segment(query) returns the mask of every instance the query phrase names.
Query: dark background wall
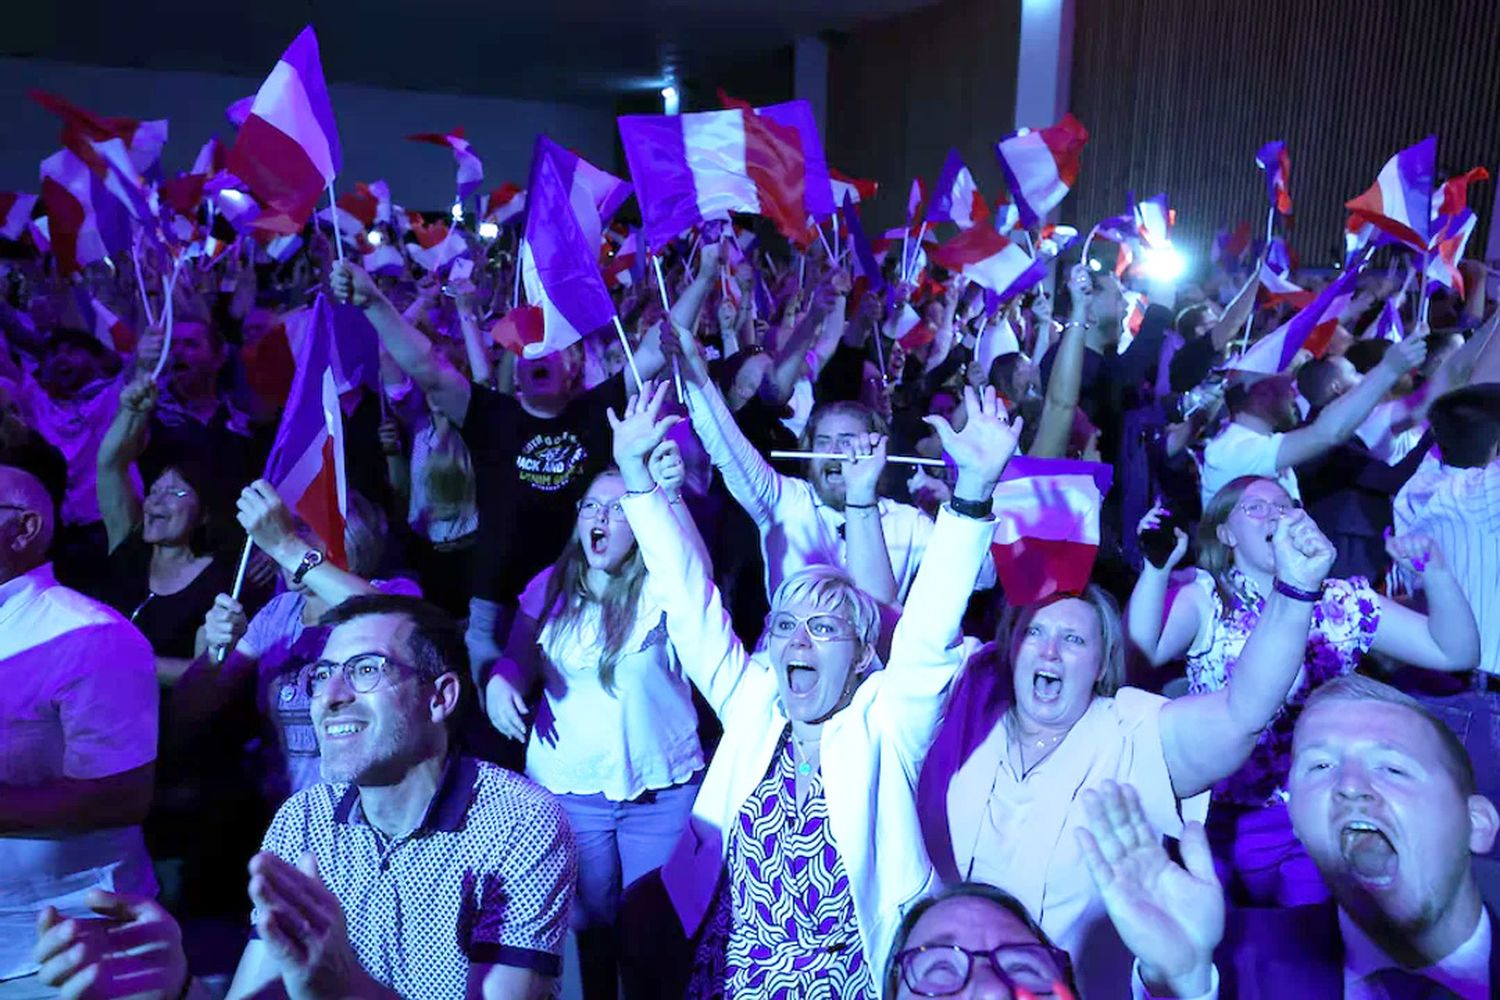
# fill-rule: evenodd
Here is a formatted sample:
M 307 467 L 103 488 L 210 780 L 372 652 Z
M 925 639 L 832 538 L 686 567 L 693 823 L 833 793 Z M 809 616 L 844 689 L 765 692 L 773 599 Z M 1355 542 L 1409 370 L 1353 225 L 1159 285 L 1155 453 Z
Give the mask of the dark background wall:
M 1364 191 L 1389 156 L 1433 132 L 1439 137 L 1439 177 L 1477 166 L 1500 167 L 1500 5 L 1486 0 L 1077 0 L 1071 108 L 1092 132 L 1077 190 L 1062 212 L 1084 225 L 1122 210 L 1129 187 L 1145 198 L 1165 188 L 1179 209 L 1178 232 L 1198 252 L 1207 252 L 1214 228 L 1242 218 L 1263 227 L 1267 200 L 1253 156 L 1264 141 L 1284 139 L 1292 157 L 1292 193 L 1297 210 L 1291 244 L 1309 265 L 1330 263 L 1340 251 L 1345 201 Z M 1469 256 L 1484 256 L 1494 189 L 1482 184 L 1470 202 L 1480 218 Z

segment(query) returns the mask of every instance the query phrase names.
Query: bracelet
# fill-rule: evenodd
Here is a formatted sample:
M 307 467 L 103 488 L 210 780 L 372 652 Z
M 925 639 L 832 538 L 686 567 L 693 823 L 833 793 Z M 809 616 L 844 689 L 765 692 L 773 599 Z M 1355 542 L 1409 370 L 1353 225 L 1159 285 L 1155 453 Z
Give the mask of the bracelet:
M 874 509 L 878 507 L 878 503 L 872 502 L 873 503 L 862 504 L 850 503 L 846 502 L 844 505 L 845 510 L 852 509 L 860 510 L 867 509 Z
M 626 490 L 626 496 L 645 496 L 657 492 L 659 487 L 654 484 L 652 488 L 643 490 Z
M 991 500 L 964 499 L 954 495 L 949 502 L 950 508 L 958 515 L 977 520 L 985 520 L 991 517 L 993 512 Z
M 1291 599 L 1308 603 L 1316 603 L 1322 598 L 1321 590 L 1315 591 L 1302 590 L 1287 583 L 1278 577 L 1274 580 L 1273 587 L 1275 592 Z

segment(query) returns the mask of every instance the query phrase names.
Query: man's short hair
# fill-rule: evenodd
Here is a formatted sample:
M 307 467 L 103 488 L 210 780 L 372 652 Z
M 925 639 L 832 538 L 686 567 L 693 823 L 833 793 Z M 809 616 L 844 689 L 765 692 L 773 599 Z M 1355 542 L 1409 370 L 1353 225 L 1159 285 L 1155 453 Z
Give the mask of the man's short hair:
M 379 615 L 396 615 L 406 619 L 413 625 L 405 640 L 412 664 L 426 680 L 432 681 L 445 673 L 455 673 L 462 679 L 468 677 L 469 665 L 467 649 L 462 631 L 451 615 L 431 603 L 416 597 L 386 594 L 370 594 L 353 597 L 324 613 L 318 624 L 331 628 L 364 617 Z
M 1334 400 L 1331 389 L 1342 375 L 1342 371 L 1332 359 L 1323 358 L 1310 361 L 1298 370 L 1295 379 L 1299 392 L 1315 408 L 1321 408 Z
M 1418 700 L 1391 686 L 1360 674 L 1348 674 L 1336 678 L 1316 688 L 1308 698 L 1302 710 L 1304 715 L 1318 704 L 1330 701 L 1371 701 L 1400 706 L 1416 714 L 1433 729 L 1443 750 L 1443 764 L 1466 797 L 1475 794 L 1477 787 L 1473 764 L 1464 746 L 1452 730 Z
M 1429 421 L 1445 465 L 1461 468 L 1477 468 L 1486 465 L 1494 456 L 1500 441 L 1500 383 L 1491 382 L 1470 385 L 1449 392 L 1438 398 L 1430 408 Z
M 97 337 L 87 331 L 74 327 L 57 327 L 47 337 L 45 343 L 46 351 L 51 352 L 65 345 L 81 349 L 97 358 L 105 358 L 110 352 Z

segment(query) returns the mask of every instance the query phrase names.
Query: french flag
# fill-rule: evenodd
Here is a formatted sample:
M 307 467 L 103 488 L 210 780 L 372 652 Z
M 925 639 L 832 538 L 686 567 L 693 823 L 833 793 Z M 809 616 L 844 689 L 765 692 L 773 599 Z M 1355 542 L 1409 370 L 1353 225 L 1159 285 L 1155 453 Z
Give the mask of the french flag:
M 519 218 L 526 209 L 526 191 L 511 182 L 506 182 L 489 194 L 483 213 L 483 218 L 498 225 L 503 225 L 514 219 Z
M 125 117 L 101 116 L 76 105 L 57 95 L 38 90 L 27 92 L 31 99 L 62 120 L 61 144 L 72 151 L 97 172 L 104 170 L 91 144 L 117 138 L 123 141 L 135 171 L 152 179 L 159 175 L 159 161 L 168 136 L 168 122 L 164 120 L 142 121 Z
M 1426 279 L 1430 289 L 1440 287 L 1452 290 L 1461 295 L 1465 294 L 1464 280 L 1458 267 L 1477 222 L 1477 217 L 1473 211 L 1465 207 L 1456 215 L 1450 218 L 1435 238 L 1427 268 Z
M 1238 358 L 1230 361 L 1226 367 L 1242 372 L 1266 374 L 1276 374 L 1286 370 L 1300 350 L 1304 347 L 1316 355 L 1326 348 L 1343 312 L 1353 297 L 1356 281 L 1361 269 L 1354 266 L 1346 270 L 1318 294 L 1315 299 L 1279 328 L 1261 339 Z
M 999 141 L 994 149 L 1022 223 L 1026 227 L 1032 227 L 1062 202 L 1076 182 L 1082 151 L 1088 139 L 1088 132 L 1080 122 L 1069 113 L 1054 125 L 1035 130 L 1023 128 Z
M 1455 216 L 1468 207 L 1468 188 L 1472 184 L 1489 180 L 1490 176 L 1484 167 L 1476 167 L 1463 174 L 1450 178 L 1440 186 L 1434 197 L 1433 216 L 1434 222 L 1441 223 L 1450 218 Z
M 135 349 L 137 338 L 135 332 L 123 321 L 96 298 L 90 297 L 90 304 L 92 315 L 92 332 L 103 345 L 120 354 L 127 354 Z
M 840 202 L 834 194 L 831 173 L 810 102 L 804 99 L 791 101 L 755 108 L 747 102 L 729 97 L 720 89 L 721 104 L 727 109 L 737 108 L 770 120 L 785 128 L 794 129 L 801 150 L 803 175 L 805 179 L 803 201 L 806 213 L 816 219 L 824 219 L 834 214 Z
M 49 222 L 48 236 L 62 275 L 68 275 L 105 258 L 111 251 L 125 248 L 129 243 L 128 222 L 120 211 L 124 228 L 107 225 L 96 207 L 112 201 L 90 167 L 71 150 L 63 149 L 41 162 L 41 195 Z
M 957 150 L 953 149 L 949 153 L 934 190 L 934 194 L 924 219 L 929 223 L 950 222 L 962 229 L 967 229 L 988 218 L 990 213 L 973 177 Z
M 1345 205 L 1351 212 L 1350 231 L 1355 231 L 1356 224 L 1369 224 L 1399 241 L 1419 251 L 1425 251 L 1429 245 L 1437 142 L 1435 136 L 1430 136 L 1419 143 L 1396 154 L 1382 168 L 1374 185 Z
M 1010 461 L 994 494 L 995 529 L 990 546 L 999 581 L 1008 602 L 1013 606 L 1038 602 L 1056 594 L 1082 594 L 1089 582 L 1100 542 L 1099 526 L 1102 501 L 1112 482 L 1112 469 L 1107 465 L 1061 459 L 1036 459 L 1019 456 Z
M 1147 200 L 1134 202 L 1132 212 L 1137 236 L 1145 247 L 1152 248 L 1164 247 L 1170 245 L 1170 235 L 1172 227 L 1175 223 L 1175 212 L 1169 208 L 1167 193 L 1163 192 Z
M 410 259 L 424 270 L 435 274 L 451 266 L 468 252 L 469 247 L 461 231 L 456 228 L 447 228 L 441 240 L 429 246 L 419 244 L 408 249 Z
M 1280 215 L 1289 216 L 1293 214 L 1293 206 L 1289 191 L 1290 158 L 1284 142 L 1280 141 L 1273 141 L 1268 143 L 1259 150 L 1256 156 L 1257 165 L 1265 172 L 1269 202 Z
M 0 192 L 0 237 L 9 240 L 18 240 L 25 231 L 37 199 L 35 195 L 12 192 Z
M 116 138 L 103 142 L 96 142 L 92 144 L 105 168 L 102 178 L 104 187 L 130 215 L 142 232 L 154 237 L 158 210 L 156 193 L 148 190 L 144 179 L 136 171 L 123 141 Z
M 484 174 L 481 160 L 473 151 L 465 136 L 463 127 L 459 126 L 446 133 L 419 133 L 406 136 L 409 141 L 433 144 L 451 149 L 456 161 L 456 178 L 457 198 L 461 203 L 483 183 Z
M 294 379 L 264 474 L 285 501 L 309 526 L 328 548 L 330 561 L 346 569 L 345 532 L 347 505 L 347 482 L 345 474 L 343 417 L 336 371 L 335 319 L 326 296 L 319 294 L 303 332 L 296 345 Z
M 543 341 L 525 345 L 527 357 L 537 357 L 565 348 L 591 332 L 614 321 L 615 309 L 597 262 L 604 224 L 630 191 L 629 185 L 584 161 L 543 135 L 537 138 L 528 185 L 529 207 L 520 248 L 521 275 L 529 302 L 543 311 Z
M 604 265 L 604 274 L 607 282 L 616 287 L 628 287 L 636 283 L 638 264 L 644 263 L 639 247 L 639 230 L 632 229 Z
M 829 168 L 829 175 L 835 204 L 841 206 L 848 200 L 856 204 L 873 199 L 878 191 L 878 183 L 872 180 L 851 177 L 833 168 Z
M 1384 340 L 1393 343 L 1398 343 L 1404 340 L 1405 334 L 1404 326 L 1394 302 L 1388 299 L 1384 303 L 1370 336 L 1374 339 Z
M 1020 351 L 1020 341 L 1007 313 L 999 312 L 982 330 L 975 346 L 975 361 L 981 371 L 988 373 L 992 364 L 997 358 Z
M 936 333 L 922 318 L 909 302 L 903 302 L 888 327 L 891 338 L 896 341 L 906 350 L 914 350 L 934 340 Z
M 841 214 L 848 232 L 852 249 L 851 259 L 854 266 L 855 277 L 864 279 L 870 292 L 879 292 L 884 290 L 887 283 L 875 256 L 870 242 L 864 230 L 852 197 L 847 192 L 841 210 Z
M 1289 280 L 1293 268 L 1289 249 L 1282 238 L 1276 236 L 1270 243 L 1260 268 L 1261 289 L 1269 302 L 1286 301 L 1298 308 L 1305 307 L 1313 301 L 1316 295 Z
M 734 212 L 759 214 L 771 219 L 783 235 L 804 245 L 809 238 L 807 202 L 807 168 L 799 130 L 753 110 L 738 108 L 670 116 L 623 116 L 618 119 L 619 131 L 641 209 L 644 235 L 650 248 L 661 248 L 686 230 Z
M 931 255 L 932 262 L 962 275 L 1005 298 L 1025 289 L 1016 287 L 1033 269 L 1034 257 L 1019 244 L 987 227 L 976 226 L 967 230 L 935 249 Z
M 317 38 L 310 25 L 291 43 L 258 91 L 227 160 L 231 172 L 244 181 L 265 209 L 255 223 L 256 227 L 277 234 L 294 234 L 304 226 L 325 189 L 329 188 L 341 167 L 341 151 L 334 117 L 322 71 Z
M 544 317 L 542 309 L 528 305 L 521 305 L 508 311 L 493 323 L 488 332 L 492 342 L 519 356 L 526 356 L 526 348 L 540 344 L 544 341 Z

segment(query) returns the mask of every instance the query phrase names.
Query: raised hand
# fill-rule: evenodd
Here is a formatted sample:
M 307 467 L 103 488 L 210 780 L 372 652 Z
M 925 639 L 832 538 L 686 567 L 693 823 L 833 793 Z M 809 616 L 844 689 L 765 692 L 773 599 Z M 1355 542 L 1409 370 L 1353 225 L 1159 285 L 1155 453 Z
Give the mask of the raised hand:
M 330 275 L 330 288 L 335 300 L 362 308 L 368 304 L 381 298 L 381 294 L 370 276 L 364 269 L 349 261 L 343 261 L 335 264 Z
M 206 639 L 210 649 L 232 649 L 247 632 L 247 620 L 243 606 L 230 595 L 221 593 L 216 596 L 214 604 L 206 614 L 204 626 Z
M 685 478 L 686 468 L 678 445 L 674 440 L 666 439 L 656 446 L 650 454 L 647 465 L 654 481 L 669 497 L 679 497 Z
M 1423 534 L 1411 534 L 1399 536 L 1392 536 L 1391 529 L 1386 528 L 1385 549 L 1387 553 L 1401 568 L 1418 575 L 1445 568 L 1445 563 L 1441 549 L 1431 537 Z
M 1427 340 L 1425 336 L 1409 336 L 1389 348 L 1379 363 L 1398 377 L 1417 368 L 1425 361 L 1427 354 Z
M 1175 543 L 1165 563 L 1156 568 L 1169 572 L 1175 569 L 1185 557 L 1188 546 L 1188 537 L 1182 529 L 1174 526 L 1173 533 Z M 1143 536 L 1147 531 L 1160 528 L 1164 519 L 1169 518 L 1171 514 L 1164 504 L 1158 501 L 1138 523 L 1138 536 Z
M 614 435 L 614 458 L 629 491 L 653 490 L 654 483 L 646 466 L 646 459 L 665 437 L 666 433 L 682 419 L 679 415 L 660 415 L 669 383 L 649 380 L 639 393 L 628 400 L 622 416 L 616 416 L 613 409 L 605 411 Z
M 43 984 L 59 989 L 59 996 L 75 1000 L 173 1000 L 183 995 L 190 978 L 180 928 L 164 908 L 153 899 L 93 889 L 84 900 L 98 918 L 63 918 L 50 906 L 43 909 L 37 919 L 37 940 L 31 956 L 41 967 L 37 976 Z
M 1287 584 L 1300 590 L 1318 591 L 1331 568 L 1336 555 L 1333 545 L 1304 510 L 1294 509 L 1279 518 L 1272 541 L 1276 564 L 1276 575 Z
M 161 328 L 153 326 L 147 328 L 138 339 L 135 352 L 136 368 L 138 372 L 154 372 L 157 363 L 165 347 L 165 335 Z
M 313 998 L 357 996 L 369 979 L 354 954 L 348 938 L 346 920 L 339 901 L 323 884 L 314 855 L 305 853 L 296 868 L 270 852 L 260 852 L 250 862 L 249 894 L 255 906 L 255 928 L 279 967 L 283 983 L 291 1000 L 309 1000 Z
M 290 561 L 294 566 L 303 557 L 306 547 L 297 537 L 291 513 L 273 485 L 264 479 L 259 479 L 244 488 L 237 502 L 237 519 L 258 548 L 284 566 Z
M 846 491 L 846 502 L 860 505 L 876 503 L 879 479 L 886 465 L 888 441 L 886 436 L 871 432 L 866 434 L 856 435 L 856 439 L 842 448 L 845 458 L 842 468 Z
M 1207 992 L 1210 984 L 1212 955 L 1224 933 L 1225 901 L 1202 824 L 1189 822 L 1180 841 L 1184 868 L 1170 860 L 1159 837 L 1146 820 L 1138 795 L 1132 786 L 1106 781 L 1099 791 L 1086 790 L 1081 797 L 1089 824 L 1075 830 L 1086 865 L 1122 942 L 1138 957 L 1147 987 L 1167 987 L 1173 995 L 1190 996 Z
M 157 403 L 158 389 L 148 370 L 139 374 L 121 388 L 120 400 L 121 406 L 139 413 L 147 413 L 154 409 Z
M 923 418 L 939 435 L 945 452 L 958 466 L 958 477 L 953 496 L 965 500 L 988 500 L 1005 467 L 1016 450 L 1023 424 L 1021 417 L 1010 420 L 993 387 L 986 386 L 980 394 L 970 387 L 964 388 L 964 403 L 967 413 L 967 422 L 961 432 L 955 432 L 946 418 L 932 414 Z
M 670 366 L 674 361 L 679 365 L 683 378 L 693 385 L 705 386 L 710 379 L 707 363 L 700 346 L 690 329 L 680 324 L 668 322 L 661 335 L 661 349 Z

